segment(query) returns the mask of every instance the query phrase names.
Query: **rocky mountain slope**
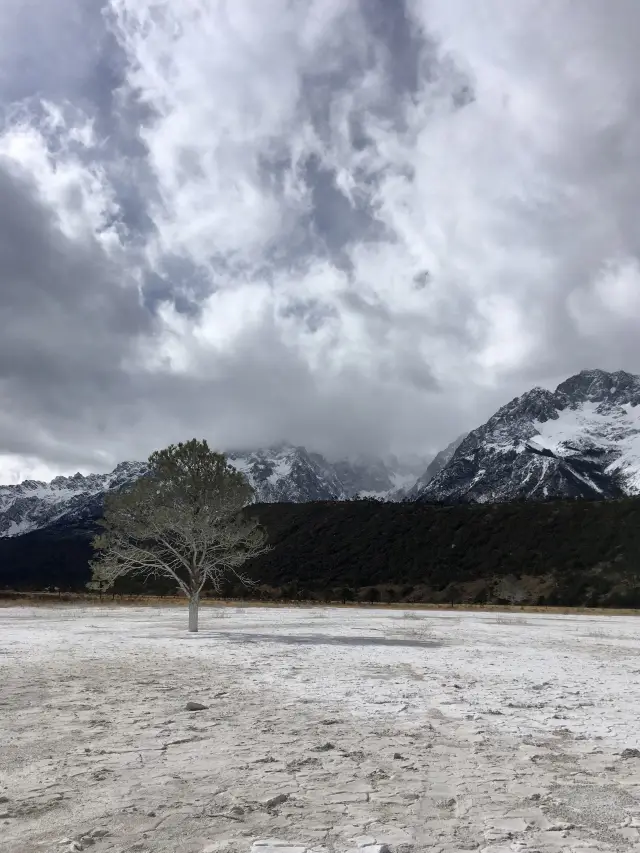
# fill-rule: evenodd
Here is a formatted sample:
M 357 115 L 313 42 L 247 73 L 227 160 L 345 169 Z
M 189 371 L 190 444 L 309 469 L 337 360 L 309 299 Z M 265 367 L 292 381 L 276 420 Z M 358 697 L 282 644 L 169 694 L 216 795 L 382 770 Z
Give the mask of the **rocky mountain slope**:
M 397 460 L 385 461 L 364 457 L 332 463 L 319 454 L 309 452 L 303 447 L 282 445 L 268 449 L 253 451 L 233 451 L 227 454 L 231 464 L 246 475 L 254 487 L 257 503 L 302 502 L 322 500 L 344 500 L 360 494 L 386 498 L 411 479 L 415 480 L 419 471 L 408 472 Z M 0 537 L 16 536 L 60 522 L 73 525 L 100 517 L 105 494 L 123 487 L 145 473 L 145 463 L 123 462 L 108 474 L 75 475 L 70 477 L 57 477 L 49 483 L 29 480 L 17 485 L 0 486 Z
M 104 495 L 108 492 L 116 491 L 141 475 L 145 468 L 143 463 L 123 462 L 108 474 L 92 474 L 84 476 L 78 473 L 70 477 L 58 476 L 48 483 L 29 479 L 17 485 L 0 485 L 0 536 L 16 536 L 39 529 L 64 518 L 71 524 L 100 517 Z
M 640 377 L 623 371 L 611 373 L 600 370 L 585 370 L 560 384 L 555 391 L 535 388 L 505 405 L 483 425 L 471 431 L 458 446 L 450 460 L 416 495 L 419 500 L 452 503 L 471 502 L 490 503 L 523 499 L 581 498 L 598 499 L 640 494 Z
M 446 448 L 438 453 L 430 463 L 426 470 L 410 488 L 406 492 L 403 498 L 407 500 L 414 500 L 419 497 L 426 487 L 433 479 L 437 475 L 448 465 L 456 451 L 467 435 L 463 434 L 450 443 Z
M 229 452 L 229 462 L 245 473 L 255 489 L 257 503 L 345 500 L 355 497 L 374 497 L 389 501 L 410 500 L 451 503 L 489 503 L 522 499 L 581 498 L 598 499 L 640 494 L 640 377 L 621 371 L 585 370 L 561 383 L 555 391 L 536 388 L 509 402 L 483 425 L 458 438 L 436 456 L 428 466 L 416 458 L 404 463 L 393 457 L 385 460 L 364 456 L 331 462 L 321 455 L 286 444 L 262 450 Z M 144 462 L 123 462 L 110 473 L 57 477 L 49 483 L 29 480 L 18 485 L 0 486 L 0 537 L 12 537 L 60 523 L 74 526 L 100 517 L 105 493 L 121 488 L 144 473 Z

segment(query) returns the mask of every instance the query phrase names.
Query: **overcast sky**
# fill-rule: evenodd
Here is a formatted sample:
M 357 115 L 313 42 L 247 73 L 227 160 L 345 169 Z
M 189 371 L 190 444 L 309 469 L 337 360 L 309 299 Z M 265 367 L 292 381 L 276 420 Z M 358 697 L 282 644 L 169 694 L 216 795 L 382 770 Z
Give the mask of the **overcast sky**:
M 0 482 L 111 468 L 119 460 L 145 457 L 155 448 L 196 435 L 221 448 L 291 441 L 329 454 L 434 452 L 533 385 L 551 386 L 586 366 L 640 372 L 640 64 L 637 47 L 639 0 L 159 0 L 29 0 L 4 0 L 0 6 Z

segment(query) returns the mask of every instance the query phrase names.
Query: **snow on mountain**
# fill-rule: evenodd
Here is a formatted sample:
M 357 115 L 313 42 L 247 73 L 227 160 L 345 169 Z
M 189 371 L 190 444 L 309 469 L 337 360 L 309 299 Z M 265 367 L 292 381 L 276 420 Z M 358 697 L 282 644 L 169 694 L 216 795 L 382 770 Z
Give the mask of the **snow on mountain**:
M 305 448 L 282 445 L 265 450 L 247 451 L 232 451 L 227 454 L 229 462 L 238 470 L 245 474 L 255 490 L 255 498 L 257 502 L 304 502 L 316 500 L 330 500 L 343 499 L 347 496 L 343 484 L 331 464 L 322 455 L 308 452 Z
M 392 501 L 401 500 L 423 471 L 426 460 L 422 457 L 414 456 L 401 459 L 394 455 L 390 455 L 383 460 L 369 455 L 362 454 L 350 459 L 345 459 L 334 463 L 334 467 L 344 487 L 346 497 L 373 498 Z
M 285 444 L 272 448 L 253 451 L 232 451 L 226 454 L 230 463 L 245 474 L 254 488 L 256 502 L 305 502 L 317 500 L 344 500 L 359 494 L 385 498 L 407 478 L 407 473 L 397 459 L 394 467 L 381 460 L 365 457 L 331 463 L 319 454 L 309 452 L 303 447 L 295 447 Z M 16 536 L 59 522 L 72 525 L 100 518 L 105 494 L 120 489 L 144 474 L 145 462 L 123 462 L 108 474 L 74 475 L 70 477 L 57 477 L 49 483 L 28 480 L 18 485 L 0 486 L 0 537 Z
M 447 465 L 418 492 L 420 500 L 453 502 L 494 502 L 518 499 L 584 498 L 609 498 L 640 493 L 640 377 L 623 371 L 611 373 L 600 370 L 585 370 L 561 383 L 554 392 L 537 387 L 505 405 L 483 425 L 469 433 L 456 449 Z
M 448 445 L 424 470 L 424 461 L 414 459 L 402 462 L 393 456 L 383 460 L 363 455 L 331 462 L 319 454 L 285 444 L 267 449 L 227 453 L 230 463 L 249 477 L 257 502 L 297 502 L 372 497 L 388 500 L 412 499 L 449 502 L 482 502 L 570 497 L 606 498 L 640 493 L 640 377 L 628 373 L 587 370 L 561 383 L 555 391 L 536 388 L 504 405 L 488 422 Z M 74 525 L 100 517 L 105 494 L 123 487 L 144 474 L 145 463 L 124 461 L 110 473 L 56 477 L 50 483 L 28 480 L 18 485 L 0 486 L 0 537 L 16 536 L 59 522 Z
M 438 453 L 430 463 L 425 471 L 418 479 L 411 484 L 411 488 L 407 489 L 405 495 L 406 499 L 413 500 L 420 495 L 429 482 L 448 464 L 453 457 L 454 453 L 465 438 L 467 434 L 463 434 L 455 439 L 444 449 Z
M 47 526 L 63 518 L 72 524 L 96 517 L 100 514 L 104 494 L 118 489 L 140 476 L 145 468 L 143 463 L 123 462 L 108 474 L 92 474 L 85 476 L 78 473 L 70 477 L 58 476 L 48 483 L 28 479 L 17 485 L 0 485 L 0 536 L 14 536 Z

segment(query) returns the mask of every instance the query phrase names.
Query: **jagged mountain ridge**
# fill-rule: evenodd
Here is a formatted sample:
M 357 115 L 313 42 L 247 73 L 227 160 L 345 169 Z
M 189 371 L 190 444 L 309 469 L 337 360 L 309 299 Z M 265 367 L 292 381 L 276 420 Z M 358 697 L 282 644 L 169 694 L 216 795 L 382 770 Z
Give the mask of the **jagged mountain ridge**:
M 331 463 L 319 454 L 285 444 L 264 450 L 228 452 L 229 461 L 246 475 L 256 491 L 256 501 L 263 503 L 343 500 L 358 496 L 446 503 L 497 502 L 513 500 L 580 497 L 594 499 L 640 494 L 640 377 L 623 371 L 585 370 L 560 384 L 554 392 L 536 387 L 502 407 L 487 423 L 456 439 L 433 459 L 425 471 L 416 459 L 408 464 L 391 457 L 385 461 L 365 456 Z M 55 477 L 49 484 L 29 479 L 18 485 L 0 486 L 0 537 L 11 537 L 57 524 L 80 525 L 100 517 L 105 493 L 124 487 L 145 472 L 144 462 L 122 462 L 111 473 Z
M 387 498 L 407 481 L 407 473 L 400 465 L 362 456 L 354 461 L 342 460 L 332 463 L 319 454 L 309 452 L 303 447 L 284 445 L 256 451 L 230 451 L 227 456 L 230 463 L 245 474 L 254 488 L 256 501 L 262 503 L 285 502 L 304 502 L 322 500 L 345 500 L 360 494 Z M 109 474 L 74 475 L 70 477 L 56 477 L 49 484 L 29 479 L 17 485 L 0 486 L 0 537 L 16 536 L 57 523 L 80 524 L 100 517 L 105 494 L 120 489 L 144 474 L 147 465 L 140 462 L 122 462 Z
M 522 499 L 584 498 L 593 499 L 613 498 L 640 493 L 640 376 L 621 371 L 610 373 L 600 370 L 584 370 L 563 382 L 553 391 L 536 387 L 502 407 L 486 423 L 470 432 L 457 448 L 447 465 L 421 489 L 416 497 L 420 500 L 450 503 L 477 502 L 498 502 Z
M 111 473 L 82 475 L 78 473 L 70 477 L 59 476 L 47 483 L 30 479 L 16 485 L 0 485 L 0 536 L 17 536 L 49 525 L 64 518 L 74 523 L 80 523 L 100 516 L 105 493 L 117 491 L 143 474 L 145 469 L 144 463 L 122 462 Z
M 426 470 L 406 493 L 404 499 L 409 500 L 414 500 L 419 497 L 429 482 L 447 466 L 453 457 L 457 449 L 465 438 L 467 434 L 462 434 L 453 441 L 444 449 L 438 453 L 430 463 Z

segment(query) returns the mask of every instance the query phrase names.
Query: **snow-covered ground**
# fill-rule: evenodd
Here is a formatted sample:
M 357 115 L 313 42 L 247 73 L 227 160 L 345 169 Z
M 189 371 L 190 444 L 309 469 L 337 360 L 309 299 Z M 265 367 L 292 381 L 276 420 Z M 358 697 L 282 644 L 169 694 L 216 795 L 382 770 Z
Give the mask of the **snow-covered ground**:
M 633 618 L 438 612 L 411 613 L 366 609 L 202 609 L 200 635 L 186 634 L 186 608 L 0 608 L 0 850 L 4 853 L 49 853 L 77 849 L 147 853 L 247 852 L 256 839 L 272 838 L 337 853 L 367 842 L 387 843 L 393 851 L 571 851 L 640 850 L 640 751 L 640 635 L 640 621 Z M 187 701 L 201 702 L 205 710 L 186 711 Z

